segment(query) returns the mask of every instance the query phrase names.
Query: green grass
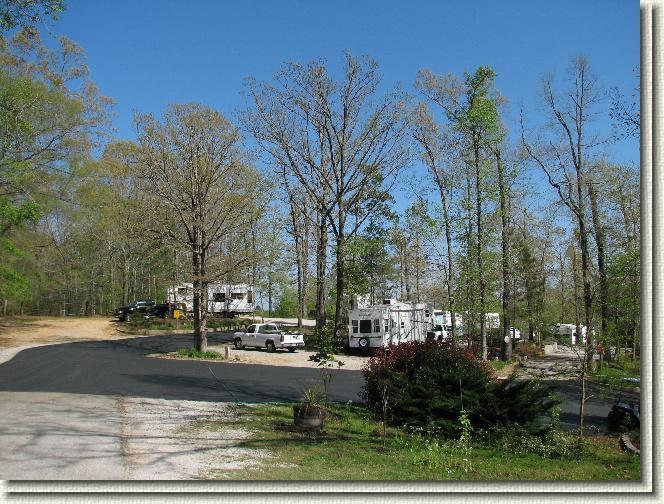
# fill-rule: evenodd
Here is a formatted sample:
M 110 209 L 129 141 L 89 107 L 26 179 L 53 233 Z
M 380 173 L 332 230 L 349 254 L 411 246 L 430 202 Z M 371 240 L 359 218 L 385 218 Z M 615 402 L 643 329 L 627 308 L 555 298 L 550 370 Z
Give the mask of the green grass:
M 183 348 L 178 350 L 177 350 L 176 354 L 181 357 L 195 358 L 200 359 L 224 359 L 223 355 L 216 351 L 208 351 L 202 352 L 196 349 L 192 348 Z
M 359 406 L 333 406 L 324 430 L 320 433 L 297 432 L 292 429 L 292 405 L 245 405 L 239 407 L 240 418 L 232 424 L 252 432 L 252 437 L 240 443 L 242 447 L 269 451 L 271 456 L 263 459 L 258 467 L 229 471 L 210 469 L 207 478 L 226 478 L 244 480 L 277 479 L 282 480 L 640 480 L 640 460 L 621 451 L 616 438 L 602 437 L 583 443 L 584 449 L 580 455 L 564 458 L 547 458 L 531 453 L 520 454 L 479 445 L 473 446 L 470 453 L 470 465 L 464 462 L 464 451 L 457 441 L 440 441 L 389 427 L 383 449 L 382 424 L 373 419 L 367 408 Z M 206 429 L 227 429 L 229 422 L 206 424 Z
M 604 361 L 600 370 L 598 365 L 596 372 L 591 376 L 597 381 L 615 388 L 620 388 L 622 378 L 631 377 L 640 377 L 640 358 L 633 361 L 627 356 L 620 356 L 620 358 L 610 361 Z M 635 384 L 625 383 L 622 386 L 624 390 L 631 390 L 639 386 Z
M 488 361 L 495 371 L 500 371 L 502 370 L 509 365 L 514 363 L 516 361 L 512 358 L 506 361 L 498 360 L 492 360 Z

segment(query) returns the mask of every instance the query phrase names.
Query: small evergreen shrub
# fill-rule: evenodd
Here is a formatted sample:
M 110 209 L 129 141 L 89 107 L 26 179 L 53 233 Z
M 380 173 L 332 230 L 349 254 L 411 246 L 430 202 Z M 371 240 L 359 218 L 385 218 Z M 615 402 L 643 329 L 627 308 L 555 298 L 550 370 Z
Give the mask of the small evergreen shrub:
M 378 351 L 369 360 L 362 371 L 366 379 L 363 391 L 363 397 L 371 409 L 382 417 L 387 403 L 386 419 L 393 425 L 434 429 L 443 437 L 456 439 L 463 433 L 459 421 L 462 409 L 473 428 L 488 429 L 500 424 L 513 424 L 522 426 L 529 431 L 536 431 L 539 427 L 538 421 L 556 402 L 550 398 L 550 389 L 538 382 L 509 380 L 505 382 L 497 382 L 491 366 L 468 352 L 445 342 L 409 342 Z

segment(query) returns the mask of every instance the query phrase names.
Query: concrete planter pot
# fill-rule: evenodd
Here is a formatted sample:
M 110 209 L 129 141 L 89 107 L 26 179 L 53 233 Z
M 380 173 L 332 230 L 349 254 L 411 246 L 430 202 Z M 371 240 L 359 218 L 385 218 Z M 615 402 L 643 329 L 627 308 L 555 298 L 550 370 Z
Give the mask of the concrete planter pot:
M 322 406 L 316 406 L 299 404 L 293 407 L 294 419 L 294 424 L 299 427 L 307 429 L 321 429 L 324 425 L 327 416 L 327 412 Z

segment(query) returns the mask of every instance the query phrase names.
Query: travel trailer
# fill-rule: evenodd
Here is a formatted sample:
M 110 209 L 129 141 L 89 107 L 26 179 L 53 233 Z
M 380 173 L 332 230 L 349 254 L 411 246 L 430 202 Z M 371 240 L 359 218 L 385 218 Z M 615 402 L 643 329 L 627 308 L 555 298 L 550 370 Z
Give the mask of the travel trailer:
M 384 299 L 383 304 L 350 310 L 349 315 L 349 348 L 384 348 L 391 344 L 396 344 L 409 341 L 425 341 L 427 337 L 427 332 L 433 328 L 433 313 L 428 304 L 422 303 L 410 303 L 400 302 L 393 299 Z
M 575 324 L 562 324 L 558 323 L 554 328 L 554 332 L 561 336 L 562 336 L 566 341 L 568 337 L 571 345 L 576 345 L 578 341 L 577 332 L 577 328 Z M 587 341 L 587 333 L 585 325 L 580 325 L 584 345 Z
M 255 307 L 252 287 L 244 284 L 232 285 L 217 283 L 210 283 L 208 286 L 208 313 L 218 314 L 225 317 L 233 317 L 237 315 L 245 315 L 254 313 Z M 194 292 L 192 283 L 187 283 L 175 287 L 167 289 L 167 301 L 171 303 L 179 302 L 184 303 L 188 312 L 193 312 L 193 294 Z

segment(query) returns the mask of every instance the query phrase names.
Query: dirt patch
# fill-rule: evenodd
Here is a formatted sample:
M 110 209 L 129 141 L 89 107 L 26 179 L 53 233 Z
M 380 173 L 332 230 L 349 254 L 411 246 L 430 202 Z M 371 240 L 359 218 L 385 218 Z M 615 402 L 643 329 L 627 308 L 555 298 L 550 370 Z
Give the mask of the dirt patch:
M 89 340 L 105 340 L 127 338 L 126 334 L 121 333 L 117 329 L 119 323 L 107 317 L 57 317 L 51 318 L 26 316 L 24 317 L 14 317 L 0 318 L 0 348 L 12 348 L 43 344 L 60 343 Z
M 118 398 L 118 410 L 122 417 L 123 461 L 128 479 L 152 480 L 159 479 L 186 479 L 207 478 L 211 472 L 236 470 L 257 465 L 261 459 L 271 455 L 265 450 L 246 448 L 241 445 L 252 435 L 250 431 L 237 427 L 238 414 L 232 404 L 191 401 L 175 401 L 158 399 Z
M 217 362 L 266 365 L 279 366 L 313 368 L 318 368 L 317 364 L 308 359 L 314 352 L 299 350 L 293 353 L 291 353 L 286 350 L 280 350 L 270 353 L 263 349 L 249 349 L 237 350 L 229 344 L 223 345 L 209 345 L 208 350 L 219 352 L 223 357 L 227 348 L 229 353 L 228 359 L 223 359 L 211 360 L 211 362 Z M 341 370 L 361 370 L 367 361 L 369 357 L 360 356 L 336 355 L 336 358 L 344 363 Z M 175 359 L 200 360 L 206 359 L 190 359 L 186 357 L 178 356 L 176 352 L 171 352 L 167 353 L 157 353 L 147 355 L 151 357 Z

